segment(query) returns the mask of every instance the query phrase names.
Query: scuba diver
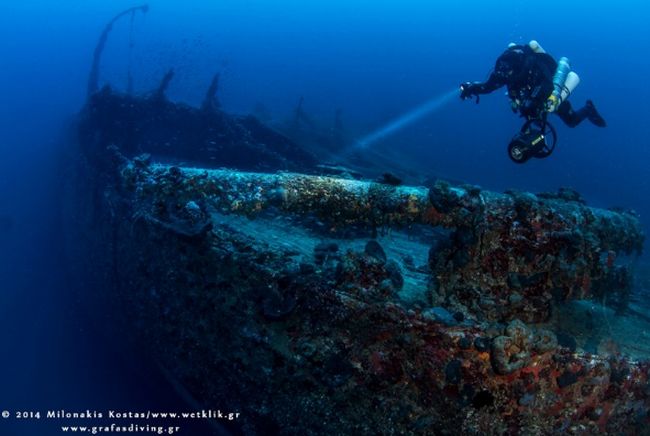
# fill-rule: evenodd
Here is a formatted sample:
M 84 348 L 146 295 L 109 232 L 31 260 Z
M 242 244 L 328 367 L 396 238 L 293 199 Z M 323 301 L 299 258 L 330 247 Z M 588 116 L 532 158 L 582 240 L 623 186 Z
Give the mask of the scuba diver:
M 557 139 L 555 131 L 546 119 L 549 113 L 556 113 L 567 126 L 574 127 L 586 119 L 599 127 L 605 127 L 606 123 L 595 107 L 591 100 L 587 100 L 585 106 L 575 111 L 567 99 L 580 81 L 579 75 L 572 71 L 567 58 L 563 57 L 557 62 L 533 39 L 526 45 L 510 44 L 497 60 L 493 71 L 486 82 L 465 82 L 460 86 L 462 100 L 476 96 L 478 104 L 479 95 L 489 93 L 506 85 L 513 112 L 518 113 L 527 120 L 520 132 L 512 141 L 509 148 L 510 157 L 517 163 L 522 163 L 533 157 L 544 158 L 552 153 Z

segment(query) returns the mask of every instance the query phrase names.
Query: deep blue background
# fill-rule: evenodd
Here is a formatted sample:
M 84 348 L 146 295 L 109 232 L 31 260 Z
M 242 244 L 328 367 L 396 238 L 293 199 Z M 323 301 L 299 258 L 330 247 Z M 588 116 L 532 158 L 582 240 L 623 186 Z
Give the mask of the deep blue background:
M 362 136 L 415 106 L 468 80 L 484 80 L 506 44 L 537 39 L 551 55 L 569 57 L 583 81 L 570 99 L 578 106 L 591 97 L 609 124 L 604 130 L 586 123 L 572 130 L 557 122 L 561 142 L 552 158 L 517 166 L 508 160 L 504 147 L 522 121 L 511 113 L 502 91 L 483 97 L 479 105 L 458 100 L 375 146 L 389 154 L 399 149 L 402 162 L 454 179 L 463 179 L 490 189 L 554 190 L 561 186 L 572 186 L 596 206 L 617 205 L 637 209 L 647 226 L 650 209 L 649 161 L 650 35 L 647 31 L 648 5 L 640 1 L 503 1 L 499 2 L 363 1 L 234 0 L 182 1 L 151 1 L 149 14 L 136 16 L 132 58 L 137 92 L 153 89 L 167 68 L 174 67 L 177 74 L 170 88 L 170 98 L 198 104 L 214 72 L 222 71 L 221 101 L 228 112 L 248 112 L 261 101 L 278 120 L 288 115 L 301 95 L 308 111 L 323 120 L 333 120 L 335 108 L 343 108 L 346 127 Z M 0 409 L 48 407 L 98 407 L 109 402 L 148 402 L 156 391 L 131 383 L 138 370 L 106 356 L 104 342 L 85 330 L 81 315 L 70 312 L 64 264 L 60 261 L 56 220 L 57 205 L 52 182 L 58 174 L 57 159 L 65 127 L 83 103 L 92 51 L 103 25 L 115 13 L 135 4 L 124 1 L 25 0 L 0 4 L 0 214 L 11 214 L 17 223 L 11 231 L 0 233 L 0 342 L 4 348 L 0 365 Z M 115 25 L 103 61 L 102 80 L 123 88 L 127 71 L 129 19 Z

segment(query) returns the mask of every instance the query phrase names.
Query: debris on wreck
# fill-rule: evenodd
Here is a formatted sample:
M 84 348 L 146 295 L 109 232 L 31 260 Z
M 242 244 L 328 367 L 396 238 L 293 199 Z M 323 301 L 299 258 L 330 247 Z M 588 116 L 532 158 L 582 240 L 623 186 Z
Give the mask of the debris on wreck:
M 623 312 L 630 299 L 632 273 L 620 259 L 641 251 L 644 238 L 637 216 L 629 212 L 591 208 L 570 191 L 540 195 L 519 192 L 495 193 L 470 185 L 453 185 L 440 181 L 427 188 L 346 178 L 311 175 L 319 161 L 297 145 L 253 118 L 229 115 L 216 102 L 217 75 L 201 109 L 170 102 L 163 96 L 173 74 L 170 70 L 154 93 L 144 96 L 123 95 L 106 87 L 91 94 L 79 118 L 80 161 L 76 178 L 69 178 L 77 211 L 68 236 L 85 243 L 87 253 L 78 257 L 94 275 L 87 279 L 98 300 L 120 304 L 120 319 L 164 368 L 202 404 L 224 406 L 241 412 L 240 431 L 246 434 L 640 434 L 650 424 L 650 362 L 622 355 L 593 352 L 584 341 L 556 328 L 553 316 L 576 301 L 605 301 L 614 309 Z M 341 228 L 367 229 L 340 239 Z M 392 228 L 388 236 L 372 238 L 378 227 Z M 447 229 L 439 234 L 426 231 L 435 227 Z
M 398 186 L 402 184 L 402 180 L 400 179 L 396 176 L 390 173 L 384 173 L 378 180 L 379 184 L 380 183 L 386 184 L 394 186 Z
M 202 106 L 202 110 L 210 112 L 214 112 L 218 111 L 221 105 L 218 99 L 217 95 L 219 84 L 220 74 L 218 73 L 214 75 L 205 97 Z
M 148 13 L 149 8 L 146 4 L 140 6 L 129 8 L 121 12 L 109 21 L 102 32 L 94 50 L 93 59 L 88 81 L 87 94 L 89 97 L 96 93 L 99 88 L 99 79 L 101 58 L 109 35 L 115 23 L 121 18 L 125 16 L 131 15 L 132 21 L 135 13 L 139 11 L 144 14 Z M 131 89 L 131 73 L 129 70 L 129 83 L 128 88 Z

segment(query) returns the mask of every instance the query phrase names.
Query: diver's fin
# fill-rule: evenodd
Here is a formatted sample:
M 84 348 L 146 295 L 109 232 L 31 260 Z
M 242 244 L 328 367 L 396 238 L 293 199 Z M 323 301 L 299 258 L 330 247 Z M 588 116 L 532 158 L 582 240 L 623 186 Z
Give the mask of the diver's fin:
M 591 100 L 587 100 L 586 105 L 588 109 L 588 113 L 587 118 L 595 125 L 599 127 L 606 127 L 606 122 L 598 112 L 595 107 L 595 106 Z

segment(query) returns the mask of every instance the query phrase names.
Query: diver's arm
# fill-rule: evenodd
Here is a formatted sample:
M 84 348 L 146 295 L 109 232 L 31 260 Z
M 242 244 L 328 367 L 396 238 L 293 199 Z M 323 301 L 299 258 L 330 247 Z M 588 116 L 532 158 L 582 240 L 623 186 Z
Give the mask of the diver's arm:
M 486 82 L 466 82 L 460 85 L 461 91 L 460 98 L 464 100 L 473 96 L 477 96 L 482 94 L 486 94 L 490 93 L 499 88 L 505 85 L 497 74 L 493 72 L 489 77 Z

